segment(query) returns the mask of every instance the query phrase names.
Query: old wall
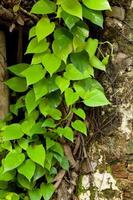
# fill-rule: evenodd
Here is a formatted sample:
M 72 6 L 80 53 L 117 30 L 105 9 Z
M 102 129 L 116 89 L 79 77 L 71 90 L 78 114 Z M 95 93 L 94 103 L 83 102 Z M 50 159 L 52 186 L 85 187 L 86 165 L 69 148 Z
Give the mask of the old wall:
M 102 110 L 102 114 L 99 120 L 103 121 L 103 127 L 99 133 L 100 137 L 94 140 L 88 148 L 88 154 L 89 160 L 91 167 L 91 172 L 86 175 L 81 175 L 78 187 L 78 195 L 80 200 L 133 200 L 133 1 L 120 1 L 116 0 L 110 2 L 113 3 L 112 13 L 106 13 L 106 31 L 103 38 L 109 41 L 113 44 L 114 51 L 114 55 L 112 56 L 110 64 L 106 73 L 103 78 L 103 84 L 112 102 L 112 105 L 107 107 Z

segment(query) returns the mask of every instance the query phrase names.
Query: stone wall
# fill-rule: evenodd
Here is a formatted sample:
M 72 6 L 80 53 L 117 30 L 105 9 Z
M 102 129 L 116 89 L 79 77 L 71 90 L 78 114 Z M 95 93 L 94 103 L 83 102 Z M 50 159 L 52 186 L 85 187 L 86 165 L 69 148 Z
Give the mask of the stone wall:
M 80 200 L 133 200 L 133 1 L 120 1 L 116 0 L 112 1 L 111 0 L 113 13 L 106 12 L 106 19 L 104 39 L 109 41 L 113 44 L 114 53 L 111 59 L 110 65 L 108 67 L 107 72 L 103 77 L 103 84 L 110 99 L 113 105 L 103 108 L 99 121 L 103 121 L 103 127 L 99 133 L 99 137 L 96 137 L 93 143 L 89 144 L 88 151 L 88 155 L 91 168 L 91 172 L 80 176 L 80 180 L 78 186 L 78 195 Z M 85 169 L 83 165 L 83 172 Z

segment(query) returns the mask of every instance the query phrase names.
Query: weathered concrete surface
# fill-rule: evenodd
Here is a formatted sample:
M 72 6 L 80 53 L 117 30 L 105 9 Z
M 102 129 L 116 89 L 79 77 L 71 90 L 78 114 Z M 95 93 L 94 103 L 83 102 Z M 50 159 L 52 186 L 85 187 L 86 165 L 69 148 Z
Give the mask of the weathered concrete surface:
M 8 91 L 4 83 L 4 81 L 6 78 L 6 72 L 7 74 L 6 68 L 7 64 L 6 66 L 6 45 L 5 36 L 3 31 L 0 31 L 0 120 L 4 118 L 8 111 Z
M 107 71 L 103 78 L 103 84 L 107 92 L 109 97 L 112 102 L 112 105 L 104 108 L 100 117 L 99 121 L 101 121 L 103 125 L 101 131 L 101 136 L 92 141 L 94 143 L 89 145 L 88 154 L 92 168 L 91 173 L 85 174 L 80 177 L 80 182 L 78 186 L 78 196 L 79 200 L 133 200 L 133 1 L 129 1 L 123 0 L 121 1 L 116 0 L 112 1 L 114 6 L 118 6 L 113 9 L 114 13 L 112 14 L 107 13 L 106 22 L 106 31 L 104 35 L 104 40 L 110 41 L 113 45 L 114 49 L 114 53 Z M 121 15 L 120 17 L 117 15 Z M 84 171 L 84 165 L 83 168 Z

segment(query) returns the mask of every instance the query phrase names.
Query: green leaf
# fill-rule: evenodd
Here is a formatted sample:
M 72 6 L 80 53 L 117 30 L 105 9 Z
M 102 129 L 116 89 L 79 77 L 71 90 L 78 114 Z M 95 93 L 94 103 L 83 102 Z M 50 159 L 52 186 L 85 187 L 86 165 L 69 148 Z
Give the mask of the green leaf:
M 47 0 L 40 0 L 38 1 L 34 4 L 32 8 L 31 13 L 38 14 L 49 14 L 55 12 L 56 8 L 56 6 L 54 2 Z
M 93 23 L 101 27 L 102 29 L 103 27 L 103 15 L 101 11 L 92 10 L 84 6 L 82 7 L 83 11 L 83 17 L 89 20 Z
M 19 198 L 20 200 L 19 195 L 15 194 L 17 193 L 9 192 L 6 196 L 6 200 L 19 200 Z M 2 200 L 3 200 L 3 199 L 2 198 Z
M 55 141 L 50 139 L 51 138 L 46 138 L 46 148 L 47 150 L 54 146 L 55 145 Z
M 11 89 L 16 92 L 25 92 L 27 90 L 27 86 L 26 81 L 24 78 L 16 77 L 14 77 L 10 79 L 5 82 L 6 85 Z
M 49 43 L 45 40 L 47 39 L 44 39 L 39 42 L 38 41 L 36 37 L 32 39 L 29 44 L 26 51 L 26 54 L 35 53 L 42 53 L 46 51 L 48 49 L 49 45 Z
M 18 143 L 21 148 L 25 150 L 28 148 L 29 140 L 24 138 L 20 138 L 22 139 L 18 140 Z
M 90 64 L 94 67 L 101 70 L 105 71 L 105 69 L 106 69 L 104 64 L 95 56 L 94 56 L 90 58 Z
M 80 132 L 86 135 L 87 135 L 87 129 L 86 125 L 83 121 L 79 120 L 77 120 L 73 122 L 72 121 L 71 125 L 75 130 Z
M 65 157 L 63 157 L 61 162 L 60 163 L 61 167 L 65 170 L 69 170 L 69 163 L 67 158 Z
M 91 58 L 95 55 L 98 45 L 98 40 L 96 39 L 89 38 L 86 43 L 85 49 L 88 53 L 90 58 Z
M 71 88 L 67 88 L 65 92 L 65 99 L 67 106 L 69 106 L 73 104 L 79 99 L 79 95 L 72 90 Z
M 62 128 L 58 127 L 56 131 L 61 137 L 63 136 L 69 140 L 73 142 L 74 138 L 74 134 L 71 128 L 69 127 Z
M 67 79 L 63 77 L 59 76 L 57 76 L 56 81 L 57 86 L 59 87 L 62 93 L 69 87 L 70 83 L 71 82 Z
M 2 141 L 1 146 L 2 148 L 8 150 L 8 151 L 12 151 L 12 143 L 9 141 Z
M 103 88 L 99 82 L 94 79 L 90 78 L 89 78 L 82 80 L 74 83 L 74 88 L 79 95 L 80 97 L 84 99 L 91 90 L 96 89 L 103 91 Z
M 23 175 L 30 181 L 33 176 L 35 172 L 35 163 L 31 160 L 30 159 L 26 160 L 18 169 L 18 172 Z
M 0 181 L 8 181 L 6 182 L 13 180 L 16 174 L 16 172 L 17 171 L 13 170 L 9 172 L 5 172 L 4 174 L 3 169 L 3 167 L 1 167 L 0 170 Z
M 38 100 L 36 101 L 34 92 L 35 91 L 31 90 L 26 94 L 25 98 L 25 102 L 26 108 L 28 112 L 29 115 L 36 107 L 37 107 L 40 102 L 40 100 Z
M 53 153 L 51 152 L 47 152 L 46 155 L 45 166 L 45 170 L 46 168 L 49 172 L 49 174 L 52 166 L 53 157 Z M 50 173 L 49 176 L 51 175 Z M 51 181 L 50 180 L 50 182 L 51 182 Z
M 31 137 L 36 134 L 42 134 L 46 132 L 44 128 L 42 128 L 42 122 L 36 122 L 33 126 L 28 135 Z
M 68 1 L 65 0 L 61 0 L 61 6 L 65 12 L 70 13 L 68 14 L 73 15 L 78 17 L 82 19 L 82 7 L 80 3 L 79 4 L 78 0 L 66 0 Z
M 77 69 L 82 73 L 85 71 L 86 71 L 86 70 L 89 66 L 89 57 L 87 53 L 88 52 L 83 51 L 79 53 L 72 53 L 70 56 L 71 61 L 72 63 L 76 68 Z
M 45 38 L 53 32 L 55 28 L 55 23 L 54 22 L 50 22 L 49 18 L 43 17 L 38 21 L 38 22 L 36 26 L 36 33 L 38 40 L 39 41 L 40 41 Z
M 46 119 L 42 125 L 42 127 L 44 127 L 55 128 L 56 126 L 55 122 L 53 121 L 55 120 L 48 118 L 50 119 Z
M 33 55 L 32 59 L 31 64 L 38 64 L 42 63 L 42 59 L 45 54 L 45 52 L 41 53 L 38 53 Z M 47 52 L 47 51 L 46 50 L 46 52 Z
M 17 179 L 18 182 L 23 189 L 25 189 L 25 188 L 29 190 L 31 190 L 33 187 L 33 183 L 31 183 L 27 180 L 28 179 L 23 176 L 24 175 L 18 174 Z
M 24 134 L 24 133 L 21 129 L 21 125 L 16 123 L 6 126 L 5 130 L 2 132 L 3 140 L 6 141 L 15 140 L 21 138 Z
M 28 37 L 29 40 L 35 36 L 36 36 L 36 30 L 34 25 L 29 31 L 29 39 Z
M 78 116 L 84 120 L 85 120 L 86 116 L 86 115 L 83 109 L 79 108 L 78 109 L 74 108 L 71 110 Z
M 54 143 L 56 144 L 52 147 L 52 151 L 56 152 L 57 153 L 61 156 L 62 156 L 63 158 L 64 154 L 63 148 L 61 144 L 57 142 Z
M 64 77 L 69 80 L 80 80 L 85 79 L 91 76 L 92 76 L 93 72 L 93 71 L 92 67 L 88 65 L 88 66 L 83 72 L 83 73 L 78 70 L 73 64 L 68 64 L 66 67 L 66 72 L 64 73 Z
M 96 10 L 109 10 L 107 9 L 111 10 L 108 0 L 97 0 L 99 1 L 95 0 L 83 0 L 84 5 L 91 9 Z
M 85 98 L 84 103 L 86 106 L 94 107 L 107 105 L 111 103 L 107 100 L 107 99 L 103 92 L 102 91 L 97 89 L 93 89 L 92 91 L 88 92 Z
M 44 167 L 45 155 L 45 150 L 43 146 L 44 145 L 31 145 L 33 146 L 30 145 L 27 149 L 27 153 L 30 159 L 36 163 L 42 166 L 43 167 Z
M 35 173 L 33 179 L 34 182 L 43 176 L 46 172 L 43 167 L 39 166 L 41 165 L 36 165 L 36 168 Z
M 43 95 L 44 96 L 49 92 L 48 89 L 47 83 L 46 83 L 48 80 L 43 79 L 41 80 L 35 84 L 34 83 L 34 87 L 33 85 L 36 100 L 40 99 Z
M 52 77 L 52 74 L 58 70 L 61 64 L 61 62 L 60 58 L 56 56 L 53 54 L 52 54 L 48 53 L 50 54 L 45 54 L 42 60 L 42 64 L 43 64 L 45 68 L 50 74 Z
M 72 36 L 68 31 L 68 30 L 64 28 L 60 28 L 58 29 L 54 32 L 54 36 L 55 40 L 53 42 L 52 47 L 54 54 L 65 62 L 66 62 L 68 56 L 72 51 Z
M 20 64 L 13 65 L 9 67 L 8 68 L 9 71 L 18 76 L 21 76 L 20 73 L 29 67 L 29 64 L 24 63 L 20 63 Z
M 45 70 L 43 68 L 41 64 L 35 64 L 37 65 L 32 65 L 21 73 L 21 75 L 25 77 L 27 81 L 27 85 L 30 85 L 35 83 L 39 81 L 43 78 L 45 74 Z
M 41 191 L 40 189 L 34 189 L 29 191 L 30 200 L 40 200 L 42 196 Z
M 47 184 L 43 183 L 42 185 L 41 183 L 41 192 L 44 198 L 44 200 L 48 200 L 51 199 L 52 196 L 55 190 L 54 186 L 51 184 Z
M 25 159 L 25 155 L 24 154 L 14 150 L 10 152 L 9 152 L 3 161 L 4 172 L 10 171 L 16 168 L 22 164 Z
M 68 28 L 71 29 L 79 20 L 79 18 L 75 16 L 73 16 L 69 14 L 64 11 L 62 11 L 61 14 L 61 16 L 63 19 Z

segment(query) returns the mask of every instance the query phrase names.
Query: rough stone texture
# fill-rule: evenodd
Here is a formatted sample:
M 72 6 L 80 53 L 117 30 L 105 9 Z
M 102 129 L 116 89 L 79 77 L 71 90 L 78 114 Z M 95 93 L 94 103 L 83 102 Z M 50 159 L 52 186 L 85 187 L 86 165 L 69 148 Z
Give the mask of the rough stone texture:
M 99 120 L 103 126 L 101 128 L 100 137 L 92 142 L 94 143 L 88 147 L 88 154 L 92 168 L 92 171 L 86 175 L 81 177 L 82 181 L 79 187 L 79 199 L 82 200 L 128 200 L 133 200 L 133 19 L 133 1 L 129 1 L 123 0 L 121 1 L 116 0 L 112 1 L 113 6 L 117 6 L 117 12 L 115 8 L 116 13 L 111 15 L 107 14 L 105 27 L 106 31 L 104 35 L 104 40 L 109 40 L 112 44 L 114 49 L 114 53 L 111 59 L 111 61 L 106 74 L 103 77 L 103 84 L 113 105 L 103 108 L 102 113 Z M 118 11 L 123 10 L 122 16 L 118 17 Z M 105 50 L 107 50 L 105 46 Z
M 6 72 L 7 74 L 6 69 L 6 48 L 5 37 L 4 32 L 0 31 L 0 120 L 4 118 L 8 111 L 8 92 L 6 86 L 5 87 L 4 81 L 6 77 Z

